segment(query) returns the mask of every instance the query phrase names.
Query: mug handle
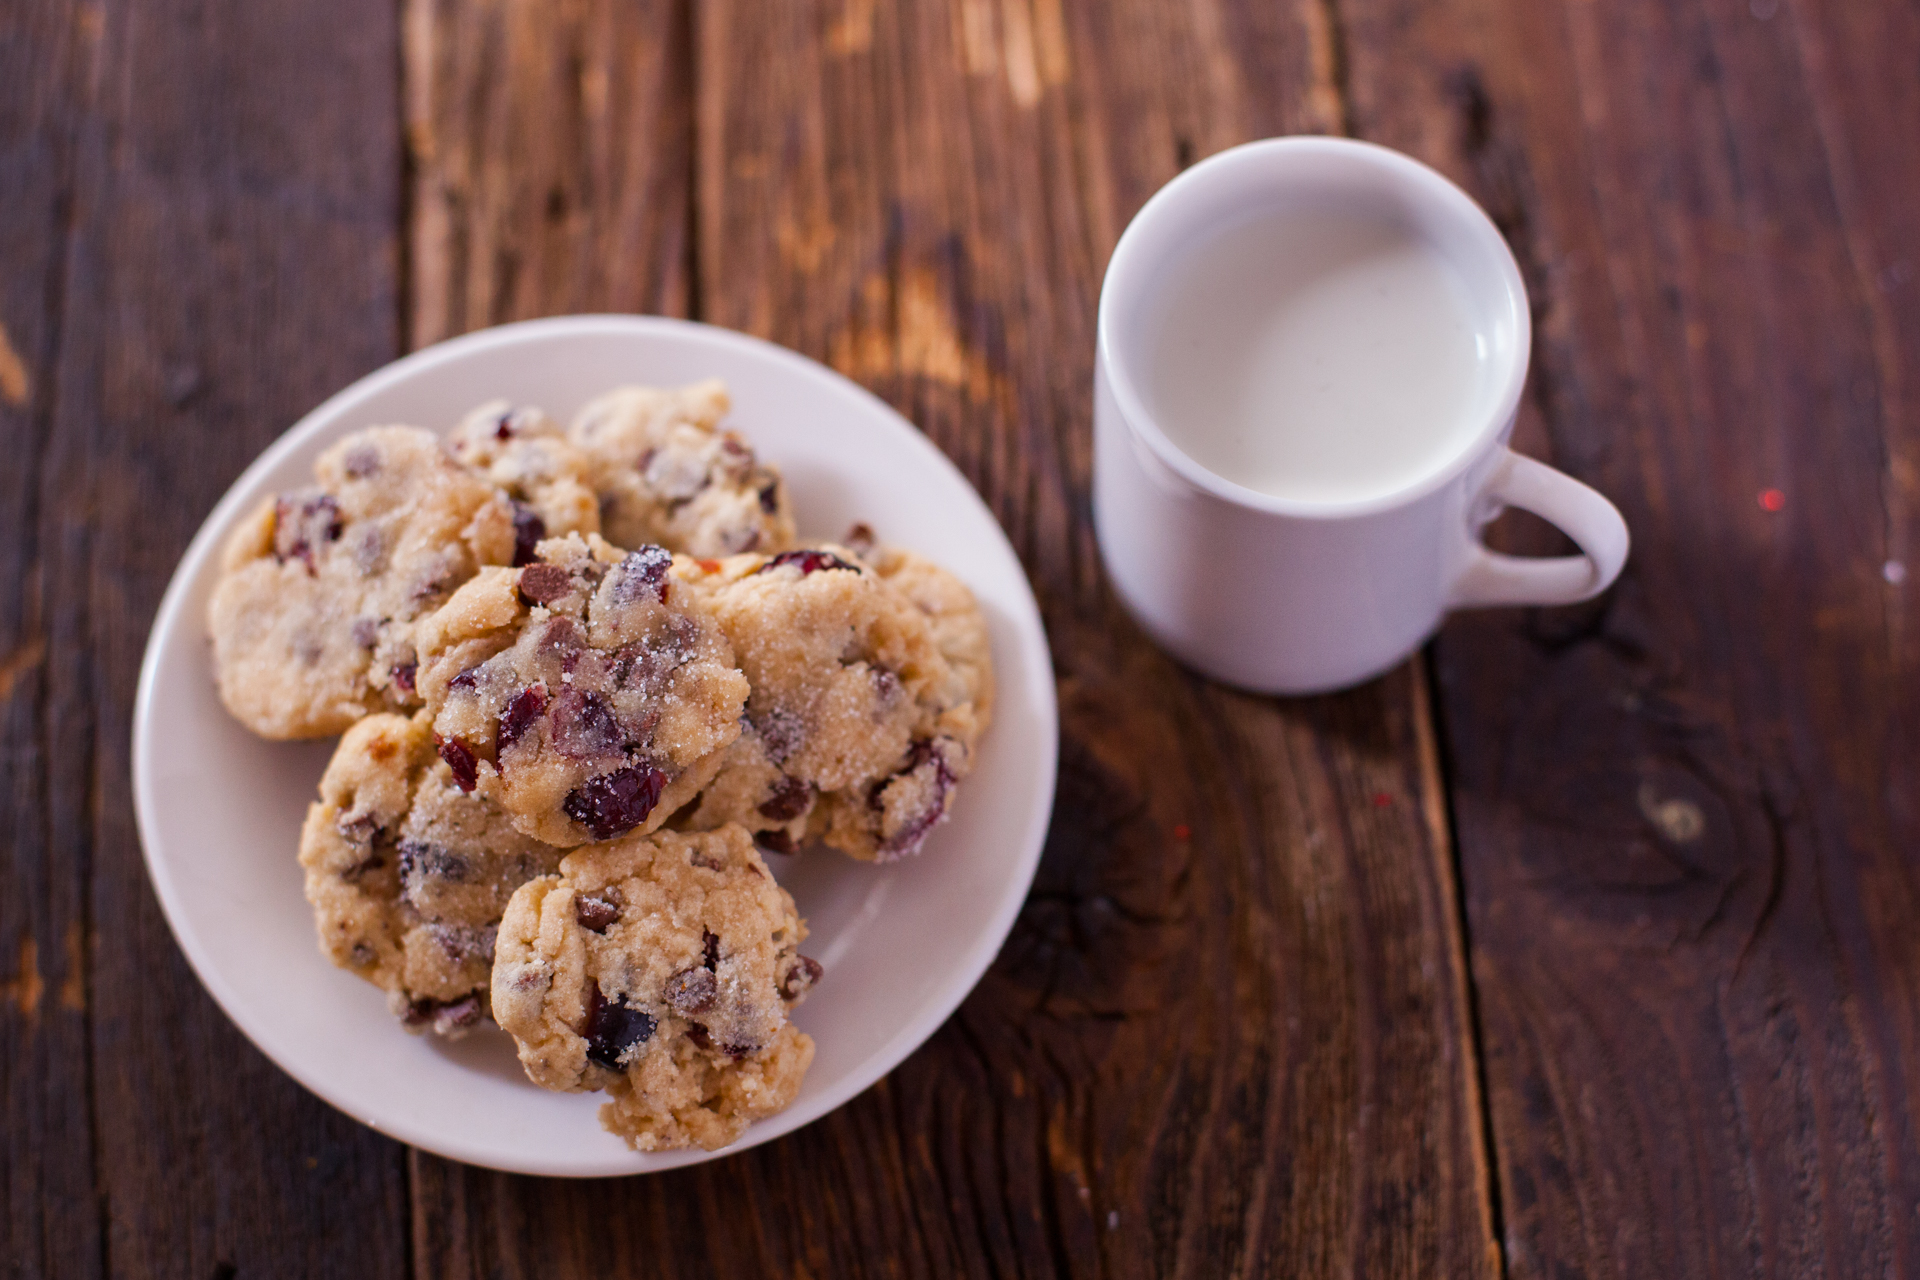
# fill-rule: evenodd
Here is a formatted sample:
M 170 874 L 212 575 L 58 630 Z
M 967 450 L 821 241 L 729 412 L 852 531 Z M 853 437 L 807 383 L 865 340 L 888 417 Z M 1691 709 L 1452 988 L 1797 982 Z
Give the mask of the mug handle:
M 1507 505 L 1518 507 L 1546 519 L 1571 537 L 1583 554 L 1558 557 L 1518 557 L 1491 551 L 1480 540 L 1477 528 L 1469 533 L 1466 559 L 1452 584 L 1447 609 L 1508 605 L 1559 605 L 1586 600 L 1606 589 L 1619 575 L 1628 554 L 1629 533 L 1618 509 L 1596 490 L 1551 467 L 1501 446 L 1502 455 L 1489 470 L 1474 509 L 1491 511 L 1487 520 Z

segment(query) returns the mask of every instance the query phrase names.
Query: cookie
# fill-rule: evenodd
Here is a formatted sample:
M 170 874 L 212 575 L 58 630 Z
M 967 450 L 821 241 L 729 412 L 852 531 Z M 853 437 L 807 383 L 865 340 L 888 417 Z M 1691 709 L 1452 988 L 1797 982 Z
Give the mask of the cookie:
M 928 614 L 847 548 L 824 546 L 771 556 L 741 556 L 682 569 L 690 588 L 706 596 L 752 689 L 742 733 L 684 826 L 699 830 L 734 821 L 758 832 L 765 847 L 789 852 L 806 838 L 821 840 L 858 858 L 884 862 L 916 855 L 932 828 L 945 817 L 955 784 L 967 773 L 982 724 L 971 699 L 990 667 L 977 667 L 971 679 L 947 660 Z
M 425 712 L 411 718 L 379 713 L 359 721 L 344 735 L 321 781 L 319 801 L 312 805 L 301 835 L 299 855 L 323 955 L 388 992 L 389 1005 L 410 1029 L 461 1035 L 487 1014 L 496 928 L 515 890 L 530 879 L 554 873 L 564 852 L 518 834 L 495 803 L 459 790 L 436 752 Z
M 657 827 L 706 785 L 735 736 L 749 687 L 717 622 L 668 575 L 674 559 L 657 545 L 624 553 L 596 536 L 570 536 L 539 543 L 535 562 L 522 568 L 486 568 L 416 629 L 422 661 L 417 682 L 456 785 L 496 799 L 522 833 L 564 848 Z
M 626 387 L 601 395 L 579 411 L 567 436 L 592 461 L 594 486 L 599 496 L 603 536 L 624 548 L 656 543 L 692 556 L 719 557 L 751 551 L 776 552 L 794 544 L 794 523 L 783 480 L 776 469 L 759 461 L 743 437 L 718 425 L 731 406 L 723 383 L 713 380 L 675 389 Z
M 229 540 L 209 612 L 217 686 L 228 711 L 257 734 L 277 740 L 339 734 L 365 713 L 418 707 L 411 624 L 443 603 L 475 570 L 479 561 L 465 533 L 494 492 L 485 482 L 453 461 L 431 433 L 407 427 L 377 427 L 355 433 L 328 450 L 316 463 L 317 486 L 280 495 L 257 509 Z
M 483 562 L 518 566 L 531 563 L 537 543 L 546 537 L 600 531 L 599 504 L 587 458 L 567 441 L 564 430 L 535 407 L 516 407 L 503 400 L 486 403 L 472 411 L 446 438 L 450 454 L 497 490 L 492 501 L 480 511 L 470 537 Z
M 790 896 L 775 883 L 744 829 L 730 827 L 692 835 L 661 832 L 578 849 L 566 857 L 558 875 L 532 880 L 516 891 L 500 925 L 492 983 L 494 1015 L 514 1039 L 528 1077 L 545 1088 L 569 1091 L 607 1090 L 601 1121 L 637 1150 L 726 1146 L 754 1120 L 774 1114 L 793 1101 L 813 1054 L 813 1042 L 788 1022 L 788 1011 L 821 976 L 820 966 L 797 952 L 806 932 Z

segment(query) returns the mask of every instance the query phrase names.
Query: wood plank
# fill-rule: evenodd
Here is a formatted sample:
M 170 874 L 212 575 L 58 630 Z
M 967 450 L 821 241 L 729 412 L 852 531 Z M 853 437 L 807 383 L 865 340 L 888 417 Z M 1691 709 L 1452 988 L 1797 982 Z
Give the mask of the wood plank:
M 0 895 L 0 1184 L 0 1251 L 23 1276 L 100 1275 L 99 1220 L 92 1201 L 94 1117 L 90 1106 L 83 946 L 85 879 L 69 858 L 55 856 L 65 820 L 44 803 L 55 765 L 48 733 L 51 693 L 46 666 L 54 607 L 40 592 L 42 463 L 50 447 L 53 396 L 48 375 L 60 323 L 73 196 L 75 101 L 82 87 L 84 35 L 72 6 L 51 0 L 0 8 L 0 192 L 0 347 L 0 442 L 11 464 L 0 469 L 0 582 L 16 584 L 0 612 L 0 783 L 0 859 L 7 891 Z
M 966 469 L 1008 529 L 1036 583 L 1054 640 L 1065 732 L 1060 799 L 1035 893 L 983 986 L 921 1052 L 845 1109 L 778 1143 L 676 1175 L 585 1185 L 512 1178 L 416 1157 L 416 1267 L 422 1275 L 524 1274 L 643 1265 L 671 1274 L 1489 1274 L 1494 1262 L 1451 865 L 1414 668 L 1352 695 L 1285 705 L 1223 692 L 1176 670 L 1118 612 L 1103 585 L 1086 518 L 1093 305 L 1106 256 L 1130 212 L 1183 164 L 1246 136 L 1341 122 L 1337 46 L 1321 6 L 962 0 L 946 6 L 719 1 L 694 6 L 694 314 L 768 336 L 833 363 L 897 404 Z M 493 38 L 445 29 L 410 67 L 447 104 L 499 91 L 453 48 Z M 496 201 L 474 239 L 527 243 L 535 201 Z M 414 277 L 478 277 L 450 246 L 436 265 L 417 246 Z M 516 295 L 508 312 L 598 304 L 597 294 Z M 557 23 L 520 56 L 545 66 L 571 46 Z M 435 10 L 444 23 L 493 23 L 505 11 L 478 5 Z M 440 168 L 480 170 L 494 158 L 452 158 L 437 128 Z M 414 244 L 452 244 L 424 226 L 417 205 Z M 468 307 L 459 324 L 505 314 Z
M 35 1001 L 17 971 L 0 1022 L 6 1038 L 9 1257 L 31 1274 L 398 1274 L 405 1266 L 404 1166 L 399 1148 L 319 1103 L 252 1049 L 199 986 L 166 929 L 140 859 L 129 794 L 129 725 L 136 672 L 155 604 L 191 533 L 242 464 L 324 394 L 395 354 L 398 143 L 393 12 L 385 0 L 255 5 L 236 0 L 34 5 L 0 17 L 0 97 L 7 101 L 0 313 L 28 389 L 23 404 L 0 404 L 9 449 L 0 564 L 28 607 L 2 611 L 9 729 L 0 817 L 9 833 L 5 944 L 30 948 L 43 981 Z
M 1461 178 L 1500 218 L 1529 273 L 1538 327 L 1535 373 L 1519 441 L 1614 496 L 1636 535 L 1634 559 L 1612 597 L 1587 609 L 1466 616 L 1447 625 L 1436 652 L 1512 1275 L 1882 1275 L 1920 1266 L 1915 1100 L 1920 1094 L 1920 957 L 1909 941 L 1918 907 L 1920 720 L 1913 623 L 1919 403 L 1920 289 L 1913 176 L 1920 161 L 1920 20 L 1908 5 L 1715 0 L 1660 5 L 1343 0 L 1356 124 L 1364 135 L 1410 148 Z
M 403 0 L 409 210 L 408 335 L 416 348 L 478 327 L 557 313 L 641 311 L 684 316 L 689 284 L 688 195 L 691 163 L 689 29 L 684 5 L 670 0 Z

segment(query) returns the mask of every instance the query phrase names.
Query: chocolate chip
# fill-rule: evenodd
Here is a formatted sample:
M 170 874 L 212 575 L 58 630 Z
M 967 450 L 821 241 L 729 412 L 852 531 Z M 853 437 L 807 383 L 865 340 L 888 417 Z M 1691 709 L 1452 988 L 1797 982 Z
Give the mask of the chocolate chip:
M 779 782 L 775 784 L 771 797 L 757 808 L 759 813 L 771 820 L 783 823 L 790 822 L 805 813 L 812 803 L 813 791 L 811 785 L 799 779 L 783 774 Z
M 513 502 L 512 507 L 515 542 L 513 567 L 531 566 L 535 561 L 537 544 L 546 536 L 546 527 L 541 517 L 530 508 L 518 502 Z
M 798 714 L 776 707 L 750 717 L 751 722 L 761 739 L 768 758 L 776 765 L 782 764 L 799 749 L 805 739 L 805 723 Z
M 482 1016 L 480 997 L 476 994 L 443 1005 L 433 1013 L 432 1028 L 437 1035 L 450 1036 L 463 1032 L 479 1022 Z
M 679 971 L 670 978 L 665 986 L 665 998 L 674 1011 L 687 1018 L 708 1012 L 714 1005 L 718 992 L 718 984 L 714 973 L 707 968 L 693 967 Z
M 621 1070 L 623 1059 L 636 1047 L 651 1038 L 657 1021 L 644 1011 L 632 1007 L 622 998 L 608 999 L 596 984 L 589 988 L 589 1005 L 584 1033 L 587 1043 L 587 1057 L 612 1070 Z
M 703 930 L 703 961 L 706 969 L 712 971 L 716 969 L 720 954 L 720 940 L 717 935 L 709 930 Z
M 344 882 L 356 884 L 367 875 L 385 866 L 385 858 L 380 853 L 373 853 L 360 861 L 342 870 L 339 875 Z
M 785 828 L 776 828 L 755 834 L 755 840 L 763 848 L 774 853 L 789 854 L 795 853 L 796 845 L 792 836 Z
M 354 944 L 350 952 L 350 960 L 355 968 L 364 968 L 370 966 L 377 960 L 377 952 L 372 946 L 362 940 Z
M 779 506 L 778 497 L 779 487 L 777 481 L 771 481 L 762 487 L 758 492 L 758 500 L 763 513 L 770 515 L 778 514 Z
M 896 703 L 903 691 L 903 685 L 898 675 L 890 669 L 883 666 L 875 666 L 870 669 L 876 693 L 882 703 L 888 705 Z
M 414 840 L 402 840 L 397 847 L 399 875 L 410 889 L 431 880 L 466 883 L 472 874 L 472 864 L 466 857 L 433 843 Z
M 390 673 L 390 683 L 404 695 L 410 697 L 416 694 L 417 662 L 408 662 L 392 667 Z
M 869 557 L 876 546 L 876 535 L 872 527 L 863 522 L 858 522 L 851 526 L 843 540 L 847 547 L 863 558 Z
M 504 750 L 520 738 L 535 723 L 546 708 L 548 698 L 545 683 L 537 682 L 521 690 L 510 702 L 498 718 L 497 739 L 499 749 Z
M 448 765 L 456 785 L 462 792 L 472 792 L 477 784 L 477 761 L 471 749 L 458 738 L 445 738 L 436 733 L 435 742 L 439 755 Z
M 520 597 L 530 605 L 546 605 L 565 596 L 572 589 L 572 579 L 566 569 L 558 565 L 543 562 L 528 564 L 521 572 L 518 583 Z
M 795 956 L 793 964 L 781 978 L 778 986 L 781 996 L 788 1001 L 795 1000 L 819 981 L 823 974 L 823 967 L 816 961 L 806 956 Z
M 503 441 L 510 439 L 515 433 L 513 425 L 515 413 L 511 410 L 501 412 L 497 419 L 494 432 L 496 439 Z
M 622 834 L 641 824 L 656 805 L 668 779 L 663 772 L 647 764 L 636 764 L 590 779 L 572 791 L 563 802 L 563 810 L 588 830 L 594 839 L 605 840 Z
M 440 923 L 432 923 L 425 926 L 428 934 L 441 948 L 449 960 L 456 963 L 474 961 L 491 963 L 497 939 L 497 926 L 476 926 Z
M 603 897 L 578 894 L 574 900 L 576 920 L 583 927 L 597 934 L 604 934 L 607 928 L 618 922 L 621 916 L 621 907 Z
M 829 552 L 814 550 L 794 550 L 777 554 L 754 572 L 763 573 L 788 565 L 797 566 L 802 577 L 817 571 L 837 569 L 858 572 L 858 567 Z
M 706 1027 L 696 1023 L 689 1027 L 687 1037 L 696 1047 L 709 1052 L 719 1051 L 734 1059 L 745 1057 L 755 1051 L 756 1046 L 745 1044 L 720 1043 L 715 1041 Z

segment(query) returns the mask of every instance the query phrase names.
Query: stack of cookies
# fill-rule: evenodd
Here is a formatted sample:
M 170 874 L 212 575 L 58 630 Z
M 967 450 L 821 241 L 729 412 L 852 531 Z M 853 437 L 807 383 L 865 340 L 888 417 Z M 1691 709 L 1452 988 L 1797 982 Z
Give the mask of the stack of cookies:
M 914 856 L 947 812 L 991 712 L 992 668 L 984 622 L 973 596 L 952 574 L 857 527 L 839 543 L 799 544 L 782 477 L 721 421 L 729 406 L 723 385 L 712 382 L 671 390 L 623 387 L 592 402 L 564 429 L 536 409 L 497 403 L 477 408 L 444 440 L 416 427 L 372 427 L 341 441 L 317 461 L 315 486 L 268 501 L 231 538 L 210 612 L 217 680 L 225 706 L 255 733 L 277 739 L 343 735 L 303 829 L 299 854 L 325 955 L 383 989 L 403 1026 L 455 1037 L 491 1019 L 512 1036 L 530 1079 L 547 1089 L 607 1091 L 601 1120 L 638 1150 L 724 1145 L 796 1096 L 814 1048 L 787 1016 L 823 973 L 799 948 L 807 928 L 761 855 L 824 845 L 870 863 Z

